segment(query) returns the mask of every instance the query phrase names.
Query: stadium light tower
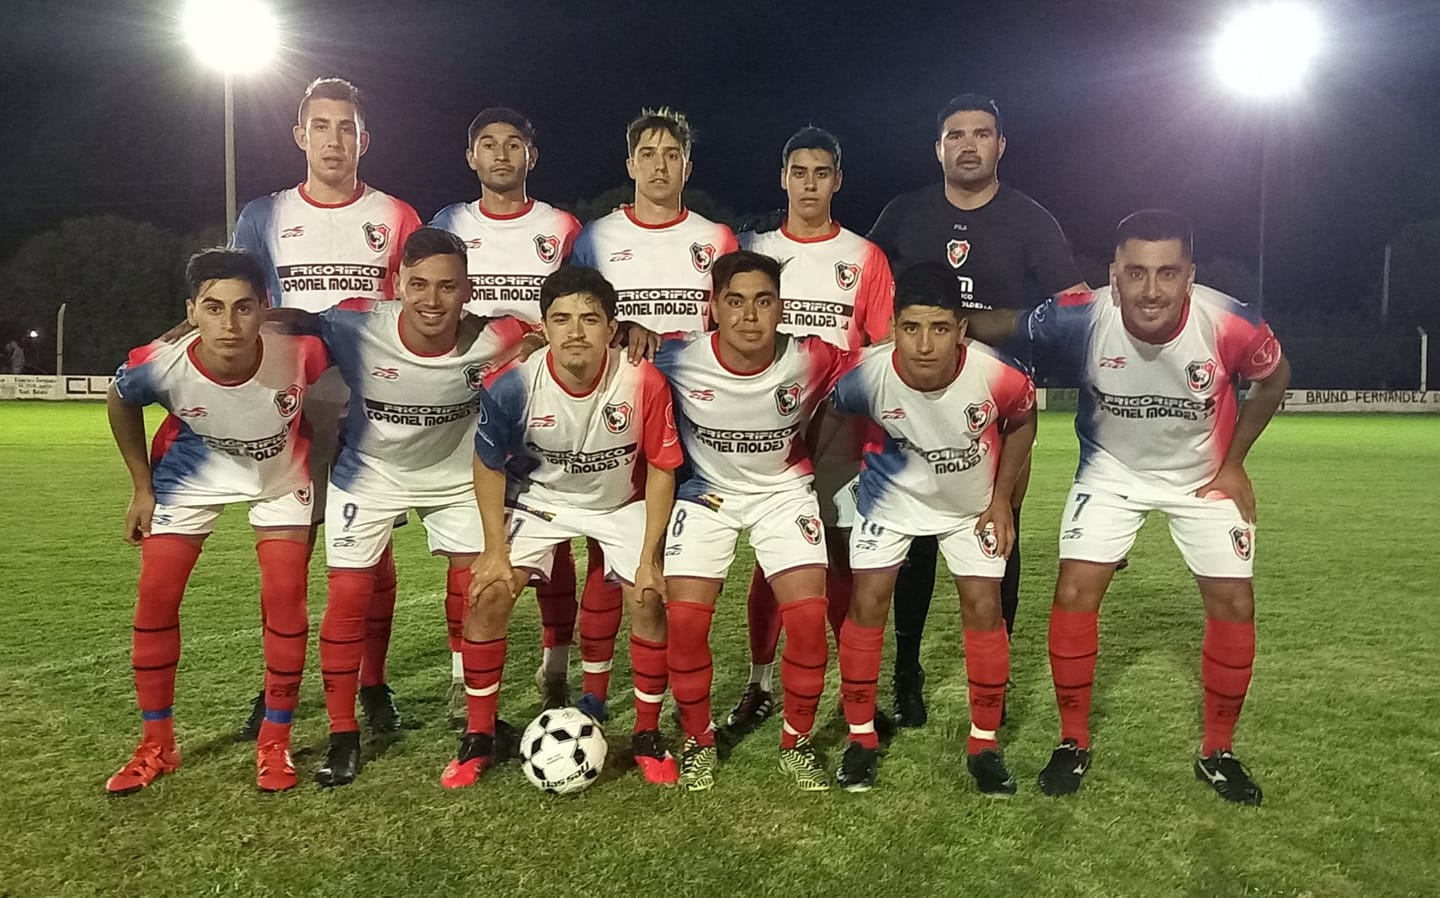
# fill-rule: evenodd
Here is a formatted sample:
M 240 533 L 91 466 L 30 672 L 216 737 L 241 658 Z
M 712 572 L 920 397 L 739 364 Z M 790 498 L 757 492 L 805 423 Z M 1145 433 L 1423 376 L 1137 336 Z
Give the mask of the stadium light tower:
M 183 11 L 182 27 L 186 40 L 202 64 L 220 71 L 224 79 L 225 157 L 226 171 L 226 240 L 233 236 L 237 213 L 235 174 L 233 79 L 235 75 L 256 71 L 268 63 L 278 47 L 278 31 L 275 16 L 267 5 L 259 0 L 188 0 Z
M 1297 92 L 1303 85 L 1310 68 L 1322 48 L 1323 31 L 1318 14 L 1304 3 L 1287 0 L 1270 0 L 1247 5 L 1237 9 L 1216 36 L 1213 58 L 1218 76 L 1224 87 L 1245 98 L 1271 105 Z M 1272 130 L 1268 116 L 1262 136 L 1257 301 L 1257 306 L 1263 314 L 1264 290 L 1264 261 L 1268 168 Z

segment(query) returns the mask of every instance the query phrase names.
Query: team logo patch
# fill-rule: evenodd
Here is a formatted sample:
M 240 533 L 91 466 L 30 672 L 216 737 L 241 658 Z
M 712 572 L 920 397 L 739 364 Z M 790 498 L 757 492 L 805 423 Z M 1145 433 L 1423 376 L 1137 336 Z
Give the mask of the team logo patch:
M 304 506 L 308 506 L 311 504 L 313 497 L 312 489 L 309 487 L 304 487 L 294 492 L 294 496 L 299 503 Z
M 969 405 L 965 410 L 966 424 L 971 433 L 980 433 L 995 418 L 996 410 L 994 402 L 990 400 Z
M 378 366 L 371 369 L 370 375 L 384 380 L 394 381 L 398 379 L 399 373 L 397 368 L 391 367 L 380 367 Z
M 716 257 L 716 249 L 713 244 L 704 244 L 692 243 L 690 247 L 692 262 L 696 270 L 702 273 L 708 273 Z
M 1280 349 L 1277 339 L 1272 335 L 1268 335 L 1257 350 L 1252 354 L 1251 365 L 1258 371 L 1268 371 L 1275 365 L 1280 354 Z
M 1230 531 L 1232 545 L 1237 556 L 1242 560 L 1247 561 L 1251 560 L 1253 551 L 1253 538 L 1252 531 L 1247 527 L 1235 526 Z
M 182 408 L 178 410 L 177 415 L 182 418 L 196 418 L 208 416 L 208 410 L 203 406 L 193 406 L 195 407 Z
M 368 245 L 374 252 L 381 252 L 388 246 L 392 228 L 387 223 L 375 224 L 367 222 L 363 226 L 363 231 Z
M 286 228 L 280 234 L 281 239 L 297 237 L 300 237 L 304 235 L 304 230 L 303 225 Z
M 835 264 L 836 281 L 841 290 L 851 290 L 858 284 L 862 270 L 858 264 L 840 261 Z
M 1186 366 L 1187 381 L 1191 391 L 1202 392 L 1209 388 L 1214 382 L 1217 366 L 1213 360 L 1208 359 L 1203 361 L 1193 361 Z
M 548 264 L 552 263 L 559 257 L 560 245 L 558 238 L 552 235 L 535 235 L 534 243 L 538 256 L 543 263 Z
M 632 408 L 628 401 L 616 404 L 606 404 L 602 409 L 606 428 L 612 433 L 618 434 L 623 432 L 629 427 L 632 414 Z
M 790 415 L 796 412 L 799 407 L 802 391 L 799 384 L 791 384 L 777 388 L 774 395 L 778 411 L 783 415 Z
M 688 398 L 699 401 L 713 401 L 715 397 L 714 389 L 694 389 L 689 391 Z
M 811 545 L 819 545 L 822 535 L 822 526 L 818 517 L 802 515 L 796 518 L 796 522 L 804 539 Z
M 463 372 L 467 386 L 473 391 L 477 391 L 482 388 L 484 379 L 489 372 L 492 366 L 488 364 L 471 364 L 466 367 Z
M 946 248 L 947 259 L 952 268 L 960 268 L 968 258 L 971 243 L 967 240 L 957 240 L 948 241 Z
M 1101 356 L 1099 362 L 1099 368 L 1121 369 L 1125 368 L 1127 364 L 1127 357 L 1122 355 L 1121 356 L 1109 357 Z
M 532 416 L 528 426 L 531 428 L 548 428 L 556 426 L 556 417 L 552 414 Z
M 293 384 L 282 391 L 275 393 L 274 401 L 281 416 L 287 419 L 291 417 L 300 409 L 303 393 L 300 386 Z
M 994 558 L 998 557 L 998 542 L 993 528 L 982 529 L 977 535 L 976 534 L 979 547 L 982 553 L 988 558 Z

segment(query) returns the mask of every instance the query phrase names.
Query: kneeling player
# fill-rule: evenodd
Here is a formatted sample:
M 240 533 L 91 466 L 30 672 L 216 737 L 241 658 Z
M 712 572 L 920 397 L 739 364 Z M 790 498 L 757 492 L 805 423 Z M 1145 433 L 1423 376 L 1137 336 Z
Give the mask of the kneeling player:
M 472 784 L 492 760 L 499 686 L 506 652 L 508 624 L 515 599 L 533 573 L 549 578 L 558 549 L 580 535 L 601 546 L 610 578 L 621 580 L 625 606 L 630 609 L 636 719 L 632 739 L 633 756 L 648 781 L 670 785 L 677 780 L 677 769 L 659 730 L 659 713 L 668 678 L 661 551 L 675 488 L 674 470 L 682 461 L 668 385 L 651 363 L 628 364 L 621 350 L 609 348 L 616 332 L 614 288 L 593 269 L 566 267 L 547 277 L 540 288 L 540 308 L 549 348 L 495 379 L 484 398 L 485 411 L 476 435 L 475 490 L 485 528 L 486 552 L 477 563 L 462 644 L 469 720 L 457 756 L 442 773 L 442 785 L 453 788 Z M 510 507 L 507 534 L 504 506 Z M 605 708 L 592 705 L 603 720 Z
M 1228 801 L 1259 805 L 1263 792 L 1231 750 L 1234 730 L 1250 682 L 1255 649 L 1253 571 L 1255 499 L 1243 460 L 1279 406 L 1289 381 L 1289 366 L 1272 331 L 1256 313 L 1230 297 L 1194 283 L 1191 228 L 1182 216 L 1163 209 L 1133 213 L 1118 225 L 1108 288 L 1060 295 L 1027 312 L 976 312 L 970 326 L 997 340 L 1019 331 L 1017 350 L 1032 357 L 1038 370 L 1072 378 L 1082 386 L 1076 422 L 1082 457 L 1061 520 L 1060 565 L 1049 629 L 1050 658 L 1061 722 L 1061 742 L 1038 778 L 1043 792 L 1058 796 L 1078 791 L 1090 763 L 1089 715 L 1098 643 L 1098 611 L 1117 563 L 1125 558 L 1149 510 L 1160 510 L 1168 516 L 1171 535 L 1199 586 L 1206 616 L 1201 668 L 1204 691 L 1204 733 L 1194 773 Z M 1253 381 L 1247 400 L 1237 404 L 1237 382 Z
M 107 401 L 112 431 L 134 482 L 134 494 L 126 513 L 125 540 L 141 545 L 142 559 L 132 649 L 135 683 L 143 720 L 143 739 L 129 762 L 106 783 L 111 794 L 135 792 L 180 766 L 172 714 L 180 641 L 179 610 L 188 578 L 224 504 L 246 502 L 257 537 L 264 633 L 266 711 L 257 743 L 257 785 L 266 792 L 290 789 L 297 783 L 289 752 L 291 716 L 297 703 L 308 632 L 306 594 L 311 487 L 307 466 L 308 438 L 300 423 L 305 393 L 329 364 L 324 347 L 316 339 L 283 334 L 265 321 L 266 274 L 258 258 L 240 251 L 215 249 L 192 256 L 186 274 L 190 292 L 185 314 L 198 333 L 173 343 L 158 342 L 133 351 L 111 387 Z M 143 405 L 158 403 L 172 413 L 156 436 L 151 457 L 146 454 Z
M 827 554 L 804 436 L 815 409 L 853 357 L 816 337 L 797 338 L 776 333 L 782 312 L 779 263 L 771 257 L 744 251 L 721 256 L 712 270 L 715 288 L 709 308 L 719 330 L 662 343 L 655 362 L 669 381 L 680 416 L 679 431 L 692 471 L 680 488 L 670 524 L 666 558 L 670 680 L 686 737 L 680 772 L 681 785 L 692 792 L 712 788 L 716 753 L 711 710 L 712 667 L 709 640 L 711 619 L 742 530 L 749 530 L 756 561 L 769 578 L 788 638 L 781 670 L 784 704 L 780 765 L 805 792 L 829 788 L 824 768 L 809 740 L 828 662 L 825 584 Z
M 865 454 L 849 554 L 855 578 L 851 611 L 840 637 L 842 693 L 851 741 L 836 777 L 847 791 L 866 791 L 874 785 L 878 753 L 874 716 L 884 630 L 899 569 L 915 537 L 936 535 L 960 597 L 971 721 L 967 766 L 982 794 L 1013 795 L 1016 785 L 1004 764 L 996 738 L 1009 670 L 1009 647 L 1002 614 L 1000 586 L 1014 538 L 1011 496 L 1035 436 L 1034 389 L 1028 377 L 982 344 L 966 341 L 959 286 L 952 273 L 937 263 L 922 263 L 902 274 L 896 283 L 894 345 L 872 348 L 837 387 L 833 399 L 839 411 L 870 417 L 875 429 Z

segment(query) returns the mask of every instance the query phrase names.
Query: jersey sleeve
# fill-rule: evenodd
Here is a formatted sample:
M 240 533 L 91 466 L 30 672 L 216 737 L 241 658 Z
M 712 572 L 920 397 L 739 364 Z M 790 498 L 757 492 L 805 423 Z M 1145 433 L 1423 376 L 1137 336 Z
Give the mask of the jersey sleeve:
M 423 225 L 413 206 L 395 199 L 398 216 L 398 227 L 395 239 L 392 243 L 386 281 L 382 287 L 386 299 L 395 299 L 395 281 L 399 271 L 405 244 L 411 235 Z
M 831 396 L 833 407 L 841 413 L 851 415 L 870 416 L 871 404 L 862 369 L 855 368 L 842 376 L 836 384 Z
M 154 342 L 134 349 L 128 355 L 126 360 L 117 371 L 113 383 L 117 394 L 127 405 L 143 406 L 159 402 L 157 386 L 155 379 L 156 370 L 151 361 L 162 348 L 164 344 Z
M 814 373 L 819 395 L 824 396 L 833 392 L 839 380 L 857 364 L 861 355 L 860 351 L 850 351 L 842 350 L 817 335 L 800 338 L 804 348 L 811 360 L 811 369 Z
M 1088 341 L 1088 331 L 1096 295 L 1094 291 L 1078 291 L 1051 297 L 1017 318 L 1015 335 L 1000 349 L 1026 362 L 1037 371 L 1049 376 L 1078 377 L 1082 356 Z
M 493 471 L 503 471 L 510 455 L 519 447 L 524 436 L 526 393 L 520 371 L 512 369 L 494 381 L 490 387 L 479 392 L 479 412 L 475 440 L 475 454 L 486 467 Z
M 1009 423 L 1017 422 L 1028 414 L 1034 407 L 1036 399 L 1034 384 L 1030 377 L 1016 367 L 1001 361 L 998 365 L 998 377 L 992 392 L 997 404 L 998 414 Z
M 560 236 L 561 246 L 561 257 L 562 261 L 570 260 L 574 252 L 577 240 L 582 230 L 582 226 L 578 219 L 572 214 L 561 211 L 559 215 L 563 229 Z
M 248 202 L 239 213 L 231 240 L 231 247 L 242 250 L 259 258 L 266 273 L 270 305 L 278 306 L 282 297 L 278 276 L 265 235 L 269 229 L 273 197 L 265 197 Z
M 724 255 L 735 252 L 739 249 L 739 244 L 733 231 L 727 226 L 719 223 L 718 228 L 719 232 L 717 243 L 718 249 L 717 258 Z
M 581 229 L 577 236 L 570 257 L 570 264 L 591 268 L 598 268 L 598 262 L 595 250 L 595 236 L 594 223 Z
M 1083 278 L 1075 262 L 1069 245 L 1058 223 L 1050 213 L 1037 205 L 1032 222 L 1029 226 L 1025 247 L 1026 264 L 1039 287 L 1045 294 L 1055 294 L 1082 282 Z
M 657 368 L 646 362 L 642 362 L 643 373 L 642 390 L 643 417 L 644 421 L 643 450 L 647 464 L 666 470 L 674 470 L 682 464 L 684 459 L 675 423 L 672 394 L 669 385 Z
M 889 337 L 894 310 L 894 280 L 887 257 L 877 244 L 871 243 L 868 248 L 866 261 L 863 265 L 856 306 L 856 320 L 868 344 L 875 344 Z
M 1280 362 L 1283 353 L 1280 344 L 1267 322 L 1257 318 L 1253 322 L 1238 315 L 1228 314 L 1222 320 L 1218 343 L 1218 350 L 1225 369 L 1247 380 L 1262 380 L 1274 373 Z

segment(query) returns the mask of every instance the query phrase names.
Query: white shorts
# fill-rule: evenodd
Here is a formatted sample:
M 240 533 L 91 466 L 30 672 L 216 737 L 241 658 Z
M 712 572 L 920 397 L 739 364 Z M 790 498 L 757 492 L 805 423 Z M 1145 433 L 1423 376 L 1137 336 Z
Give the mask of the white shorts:
M 749 529 L 754 558 L 769 579 L 795 567 L 828 566 L 824 533 L 815 492 L 807 484 L 780 492 L 749 495 L 713 492 L 696 499 L 677 499 L 670 519 L 664 565 L 665 574 L 724 581 L 734 556 L 740 531 Z
M 1162 499 L 1131 499 L 1078 483 L 1072 486 L 1062 515 L 1059 548 L 1059 559 L 1108 563 L 1118 562 L 1127 556 L 1148 512 L 1155 509 L 1166 514 L 1172 539 L 1194 576 L 1249 579 L 1252 575 L 1255 538 L 1255 525 L 1244 522 L 1234 502 L 1229 499 L 1202 499 L 1184 492 Z
M 1007 559 L 999 554 L 994 537 L 990 533 L 975 534 L 974 528 L 978 515 L 964 520 L 955 529 L 935 535 L 952 576 L 977 577 L 1003 579 Z M 849 547 L 852 571 L 888 570 L 898 568 L 905 560 L 912 541 L 919 534 L 906 534 L 860 517 L 852 529 Z
M 312 490 L 308 487 L 268 499 L 256 500 L 249 503 L 249 521 L 256 530 L 285 530 L 308 529 L 311 521 Z M 151 535 L 171 534 L 191 536 L 207 535 L 213 531 L 215 521 L 226 505 L 180 506 L 156 503 L 152 519 Z
M 861 442 L 864 434 L 865 418 L 846 415 L 827 409 L 816 438 L 813 456 L 814 474 L 813 488 L 817 494 L 822 522 L 828 527 L 848 527 L 851 523 L 839 524 L 841 510 L 838 493 L 859 475 Z M 853 503 L 850 520 L 853 524 Z
M 834 526 L 841 529 L 852 529 L 859 517 L 858 510 L 859 486 L 859 473 L 832 494 L 832 502 L 837 511 Z
M 325 522 L 325 538 L 327 565 L 334 568 L 361 569 L 370 567 L 379 560 L 391 538 L 397 516 L 403 516 L 410 506 L 402 501 L 356 496 L 332 484 Z M 471 555 L 483 552 L 483 531 L 475 499 L 468 497 L 448 504 L 415 508 L 426 530 L 428 546 L 432 555 Z
M 645 529 L 645 504 L 642 499 L 609 511 L 597 511 L 538 504 L 521 500 L 509 509 L 508 529 L 512 567 L 532 571 L 549 581 L 557 548 L 576 537 L 592 539 L 602 548 L 607 576 L 631 584 L 638 566 Z

